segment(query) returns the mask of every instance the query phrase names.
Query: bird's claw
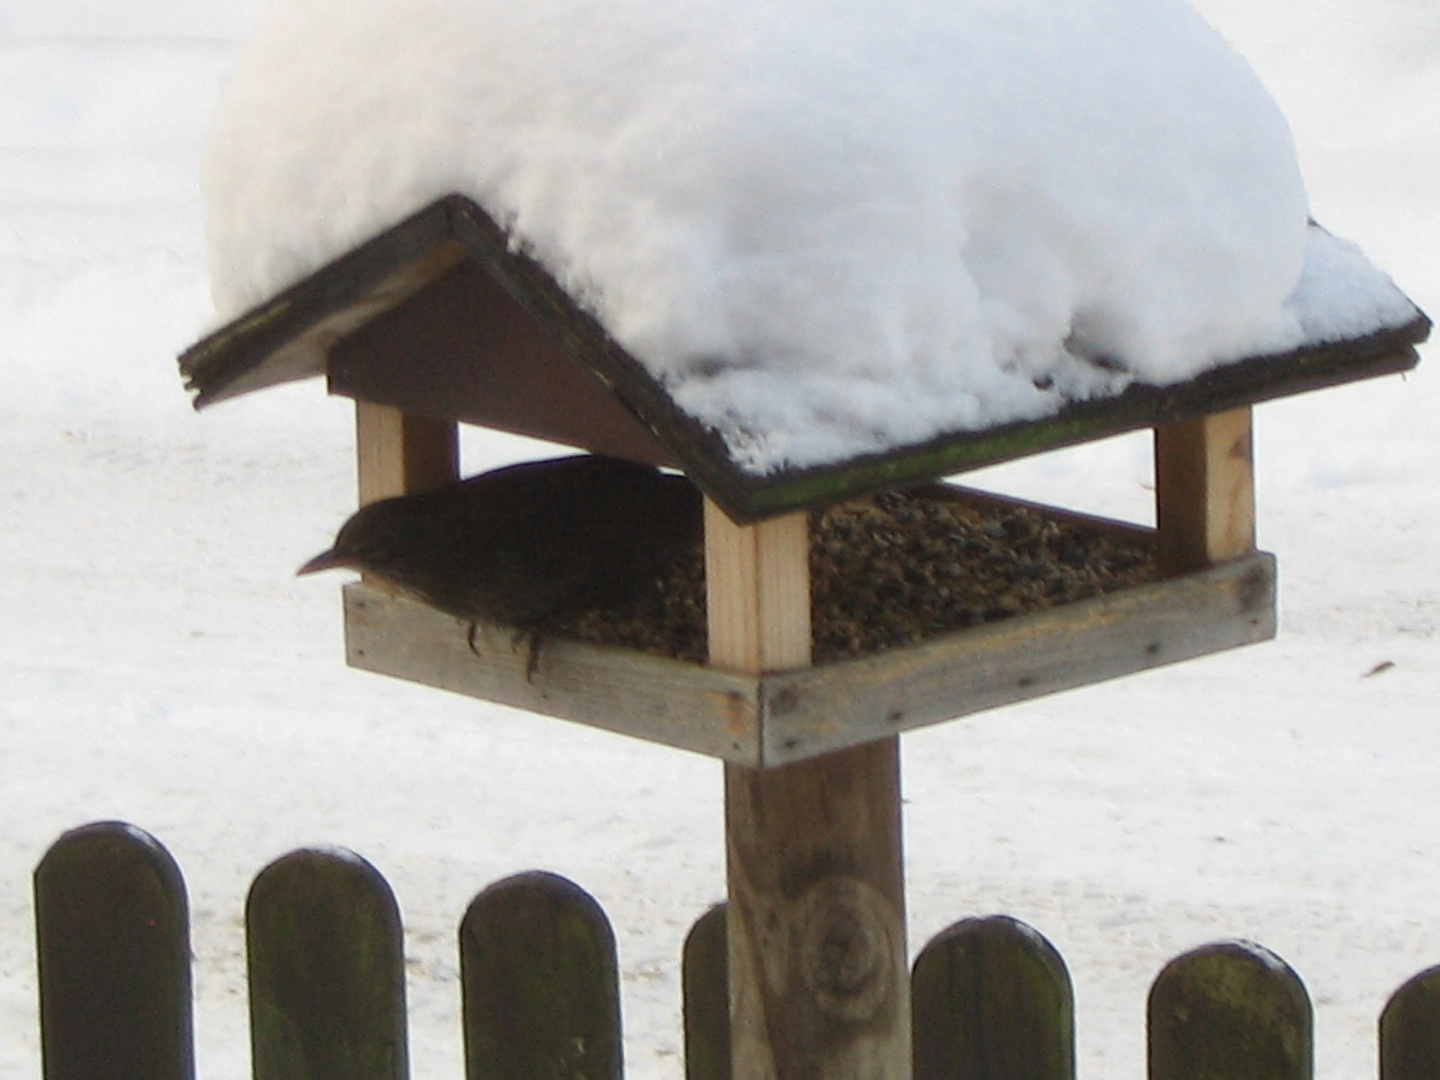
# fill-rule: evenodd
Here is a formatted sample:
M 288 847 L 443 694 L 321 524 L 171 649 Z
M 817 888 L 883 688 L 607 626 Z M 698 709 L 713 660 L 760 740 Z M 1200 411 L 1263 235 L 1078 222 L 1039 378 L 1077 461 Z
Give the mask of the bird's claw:
M 514 644 L 518 645 L 522 641 L 527 642 L 526 683 L 533 683 L 533 677 L 538 669 L 542 637 L 540 631 L 535 629 L 518 631 L 514 639 Z

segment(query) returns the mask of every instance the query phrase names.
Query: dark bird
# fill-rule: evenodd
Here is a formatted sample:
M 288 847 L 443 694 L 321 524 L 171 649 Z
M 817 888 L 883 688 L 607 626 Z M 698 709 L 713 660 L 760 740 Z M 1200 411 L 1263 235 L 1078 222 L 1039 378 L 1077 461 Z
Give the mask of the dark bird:
M 500 468 L 433 491 L 377 501 L 362 508 L 342 526 L 332 547 L 300 567 L 300 575 L 338 567 L 363 571 L 440 610 L 472 622 L 478 621 L 505 624 L 532 635 L 531 667 L 537 637 L 580 612 L 623 604 L 653 585 L 670 560 L 700 537 L 702 525 L 701 495 L 689 480 L 645 465 L 599 456 L 573 456 Z

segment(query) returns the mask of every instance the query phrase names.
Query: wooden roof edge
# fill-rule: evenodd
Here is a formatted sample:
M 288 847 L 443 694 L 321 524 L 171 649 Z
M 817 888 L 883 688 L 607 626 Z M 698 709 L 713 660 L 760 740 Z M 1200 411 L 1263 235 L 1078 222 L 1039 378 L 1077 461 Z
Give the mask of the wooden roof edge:
M 202 338 L 179 355 L 178 362 L 187 389 L 196 393 L 196 409 L 267 386 L 324 373 L 324 350 L 329 340 L 306 349 L 304 342 L 331 318 L 379 292 L 384 294 L 384 302 L 370 305 L 346 332 L 412 294 L 458 260 L 435 256 L 451 239 L 451 196 L 431 204 L 341 256 Z M 417 273 L 404 274 L 408 267 L 421 267 Z
M 746 472 L 733 462 L 720 436 L 680 410 L 663 385 L 478 204 L 465 195 L 451 194 L 439 199 L 201 340 L 179 356 L 197 408 L 266 386 L 323 373 L 329 345 L 410 296 L 467 256 L 477 263 L 560 344 L 563 352 L 603 381 L 637 420 L 676 455 L 682 466 L 737 522 L 748 522 L 883 489 L 908 486 L 1080 442 L 1344 382 L 1410 370 L 1419 360 L 1414 346 L 1427 339 L 1432 323 L 1422 312 L 1403 326 L 1344 341 L 1306 346 L 1288 353 L 1245 359 L 1217 367 L 1188 382 L 1164 387 L 1135 384 L 1116 397 L 1069 404 L 1050 417 L 1008 424 L 982 432 L 950 432 L 921 443 L 820 466 L 782 470 L 764 476 Z
M 779 471 L 766 477 L 746 472 L 733 462 L 720 436 L 677 407 L 660 381 L 614 339 L 593 315 L 577 304 L 541 263 L 519 248 L 484 209 L 463 195 L 450 197 L 452 235 L 575 359 L 601 378 L 639 421 L 678 456 L 684 470 L 737 522 L 746 523 L 840 499 L 913 484 L 1113 434 L 1340 383 L 1408 370 L 1419 361 L 1414 346 L 1427 338 L 1432 324 L 1422 312 L 1404 326 L 1345 341 L 1306 346 L 1291 352 L 1222 365 L 1189 382 L 1167 387 L 1134 384 L 1118 397 L 1072 404 L 1046 420 L 1014 422 L 982 433 L 947 433 L 924 443 L 853 458 L 838 464 Z
M 890 489 L 906 487 L 1054 449 L 1303 392 L 1411 370 L 1419 363 L 1416 346 L 1428 338 L 1432 321 L 1417 309 L 1417 317 L 1404 325 L 1346 341 L 1315 344 L 1286 353 L 1251 358 L 1214 368 L 1187 382 L 1166 386 L 1135 383 L 1115 397 L 1071 403 L 1050 417 L 1016 422 L 979 432 L 948 432 L 921 443 L 853 458 L 839 464 L 783 470 L 765 476 L 715 477 L 716 499 L 737 521 L 750 522 L 793 510 Z

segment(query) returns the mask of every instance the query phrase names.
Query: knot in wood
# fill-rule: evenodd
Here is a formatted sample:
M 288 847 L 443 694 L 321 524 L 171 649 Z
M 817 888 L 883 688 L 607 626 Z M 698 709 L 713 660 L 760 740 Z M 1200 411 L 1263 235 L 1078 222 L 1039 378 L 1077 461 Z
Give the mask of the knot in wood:
M 897 944 L 893 907 L 881 892 L 864 881 L 852 878 L 833 878 L 818 883 L 803 897 L 800 925 L 800 959 L 805 985 L 822 1012 L 844 1023 L 861 1023 L 872 1020 L 894 993 Z

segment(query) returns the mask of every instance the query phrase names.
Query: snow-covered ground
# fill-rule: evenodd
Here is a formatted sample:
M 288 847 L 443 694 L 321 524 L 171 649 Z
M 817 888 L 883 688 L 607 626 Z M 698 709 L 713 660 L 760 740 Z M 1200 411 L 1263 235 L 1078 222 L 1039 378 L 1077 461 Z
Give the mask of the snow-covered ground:
M 0 797 L 0 1074 L 38 1077 L 29 871 L 65 827 L 119 817 L 154 831 L 185 869 L 194 915 L 201 1075 L 238 1078 L 247 1072 L 241 913 L 247 881 L 271 858 L 304 843 L 343 843 L 370 858 L 393 883 L 408 924 L 413 1072 L 426 1080 L 461 1076 L 453 934 L 468 898 L 498 876 L 537 866 L 567 874 L 596 895 L 615 921 L 621 956 L 629 1074 L 642 1080 L 679 1078 L 678 952 L 687 925 L 723 892 L 718 764 L 702 759 L 345 669 L 335 582 L 291 577 L 295 565 L 324 546 L 353 503 L 348 408 L 312 381 L 192 414 L 172 360 L 211 321 L 197 179 L 200 148 L 219 82 L 256 14 L 251 0 L 20 0 L 0 9 Z M 1327 1080 L 1374 1074 L 1374 1017 L 1399 981 L 1440 958 L 1440 797 L 1433 775 L 1440 757 L 1440 580 L 1429 539 L 1440 526 L 1440 432 L 1433 370 L 1265 406 L 1258 411 L 1261 543 L 1280 556 L 1282 624 L 1277 642 L 949 724 L 904 741 L 912 947 L 962 915 L 1005 911 L 1034 923 L 1066 956 L 1076 983 L 1081 1073 L 1089 1080 L 1142 1075 L 1144 993 L 1167 958 L 1214 937 L 1247 936 L 1269 945 L 1299 970 L 1317 1005 L 1318 1073 Z M 1253 61 L 1293 123 L 1316 218 L 1363 246 L 1426 309 L 1440 312 L 1440 13 L 1421 0 L 1206 0 L 1201 8 Z M 1011 490 L 1141 519 L 1149 513 L 1147 445 L 1135 437 L 1000 469 L 988 479 Z M 466 444 L 474 470 L 525 454 L 517 442 L 480 434 Z

